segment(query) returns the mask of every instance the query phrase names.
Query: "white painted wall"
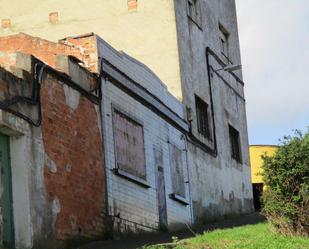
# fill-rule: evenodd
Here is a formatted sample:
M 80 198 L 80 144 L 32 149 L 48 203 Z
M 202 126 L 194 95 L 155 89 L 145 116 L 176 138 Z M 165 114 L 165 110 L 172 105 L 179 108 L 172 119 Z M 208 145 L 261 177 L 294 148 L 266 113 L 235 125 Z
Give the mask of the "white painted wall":
M 190 206 L 186 206 L 169 198 L 169 194 L 173 193 L 172 186 L 172 176 L 170 170 L 169 142 L 183 150 L 183 161 L 185 176 L 184 181 L 187 181 L 187 171 L 185 153 L 185 141 L 181 133 L 165 121 L 143 105 L 128 95 L 109 81 L 102 81 L 103 101 L 102 105 L 103 113 L 103 130 L 104 136 L 105 158 L 107 174 L 108 196 L 109 208 L 111 215 L 119 215 L 123 220 L 117 219 L 119 227 L 116 229 L 122 232 L 136 231 L 140 230 L 149 231 L 157 230 L 159 223 L 156 178 L 154 155 L 153 151 L 154 147 L 161 148 L 163 152 L 163 159 L 165 179 L 168 224 L 170 229 L 175 229 L 191 223 L 191 213 Z M 143 187 L 129 181 L 114 174 L 111 169 L 115 168 L 115 157 L 113 133 L 112 118 L 112 105 L 116 106 L 125 113 L 142 122 L 144 131 L 144 141 L 146 162 L 147 182 L 151 185 L 149 189 Z M 99 56 L 103 56 L 114 64 L 118 68 L 159 98 L 168 106 L 182 117 L 182 104 L 169 94 L 165 86 L 146 67 L 125 55 L 120 54 L 111 48 L 103 41 L 98 40 Z M 188 183 L 186 183 L 186 197 L 189 201 L 189 192 Z

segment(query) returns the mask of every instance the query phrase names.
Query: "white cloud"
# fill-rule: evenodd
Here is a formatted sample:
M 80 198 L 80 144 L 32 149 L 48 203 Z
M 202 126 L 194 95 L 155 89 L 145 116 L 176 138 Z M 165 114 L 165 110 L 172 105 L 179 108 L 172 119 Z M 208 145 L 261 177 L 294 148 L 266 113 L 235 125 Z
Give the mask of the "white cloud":
M 289 124 L 293 125 L 295 120 L 306 120 L 309 126 L 309 0 L 236 0 L 238 13 L 238 20 L 244 78 L 246 85 L 246 91 L 247 107 L 249 127 L 255 125 L 278 127 Z M 291 130 L 300 127 L 289 127 Z

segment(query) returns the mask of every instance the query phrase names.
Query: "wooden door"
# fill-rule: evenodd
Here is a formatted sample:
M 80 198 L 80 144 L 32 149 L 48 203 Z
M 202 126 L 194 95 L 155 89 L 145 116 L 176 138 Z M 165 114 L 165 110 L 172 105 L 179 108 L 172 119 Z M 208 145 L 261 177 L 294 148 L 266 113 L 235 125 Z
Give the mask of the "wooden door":
M 2 196 L 2 205 L 1 209 L 2 209 L 3 222 L 2 226 L 3 226 L 2 232 L 3 230 L 2 239 L 3 245 L 7 248 L 14 248 L 14 225 L 13 220 L 12 197 L 12 179 L 11 175 L 10 156 L 9 141 L 9 137 L 2 134 L 0 134 L 0 160 L 1 178 L 1 182 L 3 191 Z
M 165 185 L 164 173 L 163 160 L 163 155 L 162 150 L 154 149 L 155 161 L 156 176 L 157 186 L 157 195 L 158 203 L 159 221 L 159 225 L 161 230 L 167 230 L 168 226 L 167 217 L 166 194 Z

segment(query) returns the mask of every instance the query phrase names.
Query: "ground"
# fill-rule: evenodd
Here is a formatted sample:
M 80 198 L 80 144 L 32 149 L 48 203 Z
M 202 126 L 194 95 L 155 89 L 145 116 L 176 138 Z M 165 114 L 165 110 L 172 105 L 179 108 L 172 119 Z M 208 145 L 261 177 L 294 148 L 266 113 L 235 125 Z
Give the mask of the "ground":
M 245 215 L 224 220 L 201 226 L 193 229 L 192 231 L 188 229 L 177 233 L 162 233 L 125 238 L 111 241 L 94 242 L 94 243 L 77 248 L 78 249 L 137 249 L 135 248 L 144 249 L 262 249 L 309 249 L 309 238 L 295 238 L 278 235 L 272 232 L 269 225 L 262 216 L 257 213 L 253 214 Z
M 174 233 L 164 233 L 152 234 L 136 236 L 131 236 L 127 238 L 122 238 L 117 240 L 107 241 L 100 241 L 96 242 L 76 248 L 77 249 L 132 249 L 138 248 L 143 246 L 147 244 L 153 244 L 168 243 L 172 242 L 172 237 L 176 237 L 180 239 L 192 238 L 196 234 L 201 234 L 205 231 L 212 231 L 216 229 L 229 228 L 241 226 L 251 224 L 256 224 L 265 221 L 264 217 L 256 213 L 253 214 L 245 215 L 207 224 L 193 229 L 193 233 L 188 229 L 178 232 Z
M 141 249 L 186 249 L 261 249 L 259 248 L 268 249 L 309 249 L 309 239 L 301 237 L 290 237 L 276 234 L 272 232 L 268 223 L 264 222 L 259 224 L 243 226 L 242 227 L 226 229 L 220 229 L 210 232 L 206 232 L 191 239 L 180 241 L 176 241 L 172 244 L 157 246 L 146 246 Z

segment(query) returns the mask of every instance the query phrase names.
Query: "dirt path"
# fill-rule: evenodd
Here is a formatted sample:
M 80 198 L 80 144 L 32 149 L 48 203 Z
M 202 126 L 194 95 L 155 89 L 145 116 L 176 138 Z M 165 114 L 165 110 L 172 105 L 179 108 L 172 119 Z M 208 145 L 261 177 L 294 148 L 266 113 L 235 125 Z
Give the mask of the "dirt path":
M 171 242 L 172 236 L 176 236 L 180 239 L 183 239 L 195 236 L 189 229 L 179 232 L 173 233 L 161 233 L 149 235 L 133 236 L 134 237 L 123 238 L 119 240 L 115 240 L 95 242 L 87 245 L 81 246 L 75 249 L 135 249 L 142 246 L 146 244 L 152 244 L 167 243 Z M 224 220 L 218 222 L 197 227 L 198 228 L 193 229 L 195 234 L 200 234 L 206 231 L 211 231 L 215 229 L 230 228 L 250 224 L 256 224 L 265 221 L 264 217 L 257 213 L 252 213 L 254 214 L 245 215 L 230 219 Z

